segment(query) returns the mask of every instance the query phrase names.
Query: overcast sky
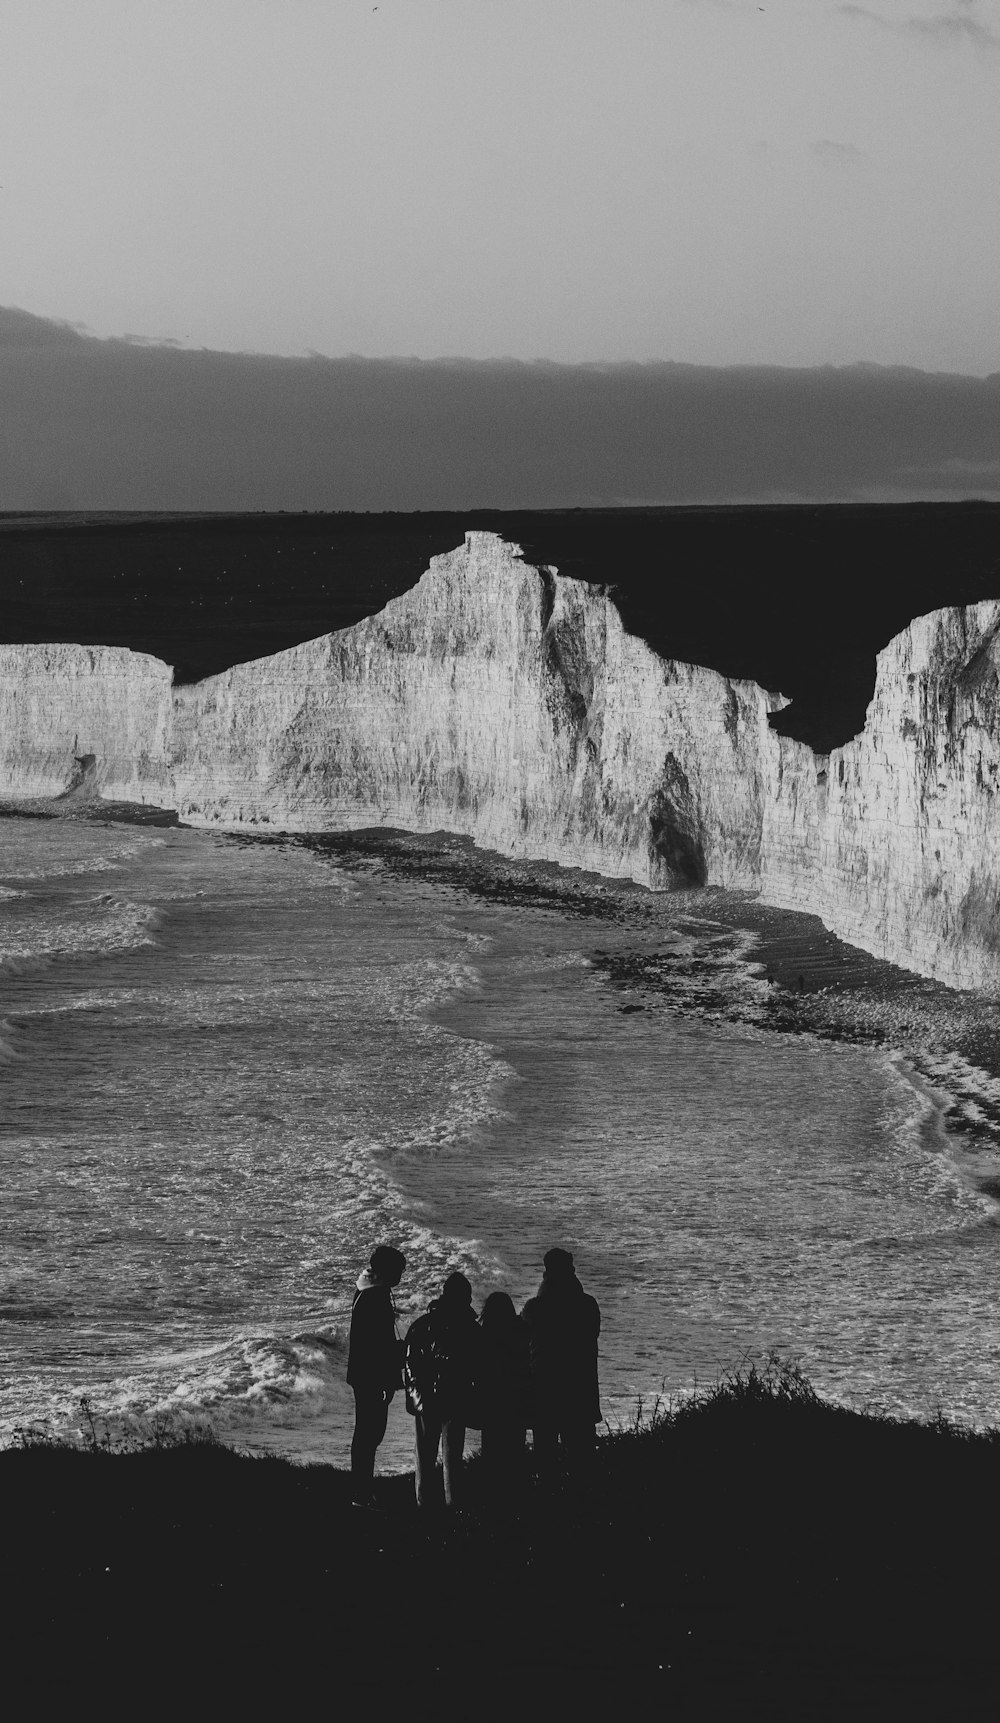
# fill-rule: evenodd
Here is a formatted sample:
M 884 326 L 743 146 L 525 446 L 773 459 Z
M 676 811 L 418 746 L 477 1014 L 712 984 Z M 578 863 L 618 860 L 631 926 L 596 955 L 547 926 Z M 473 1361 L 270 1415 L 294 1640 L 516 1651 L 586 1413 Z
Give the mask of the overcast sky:
M 0 304 L 79 323 L 101 336 L 136 334 L 194 346 L 255 352 L 670 361 L 808 366 L 866 361 L 985 375 L 1000 370 L 1000 0 L 872 0 L 871 6 L 805 0 L 381 0 L 47 0 L 4 0 L 0 25 Z

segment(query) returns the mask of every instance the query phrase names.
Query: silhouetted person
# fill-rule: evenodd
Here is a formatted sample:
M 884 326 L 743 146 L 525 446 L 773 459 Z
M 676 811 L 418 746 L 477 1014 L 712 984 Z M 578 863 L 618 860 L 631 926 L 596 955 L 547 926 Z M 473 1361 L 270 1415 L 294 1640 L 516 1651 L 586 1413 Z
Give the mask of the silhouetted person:
M 528 1331 L 508 1294 L 497 1290 L 486 1299 L 480 1319 L 480 1340 L 476 1369 L 477 1398 L 482 1434 L 482 1457 L 486 1487 L 495 1498 L 509 1499 L 524 1481 L 526 1452 L 526 1431 L 530 1421 L 531 1381 Z
M 392 1246 L 380 1245 L 373 1252 L 368 1269 L 359 1277 L 352 1307 L 347 1378 L 355 1396 L 355 1429 L 351 1451 L 352 1501 L 365 1507 L 371 1503 L 376 1450 L 385 1436 L 390 1402 L 401 1383 L 402 1346 L 396 1331 L 396 1315 L 392 1289 L 399 1284 L 406 1265 L 404 1255 Z
M 526 1303 L 521 1317 L 528 1330 L 533 1410 L 533 1444 L 536 1470 L 540 1481 L 551 1482 L 558 1472 L 560 1442 L 569 1468 L 578 1478 L 589 1469 L 595 1446 L 596 1425 L 600 1420 L 597 1350 L 601 1313 L 597 1301 L 585 1293 L 575 1272 L 571 1252 L 556 1248 L 545 1253 L 543 1278 L 537 1295 Z
M 474 1370 L 479 1332 L 471 1300 L 471 1285 L 464 1275 L 454 1272 L 447 1277 L 440 1297 L 432 1302 L 428 1311 L 411 1325 L 405 1340 L 404 1373 L 407 1410 L 415 1416 L 416 1456 L 415 1480 L 417 1505 L 428 1508 L 436 1501 L 435 1470 L 439 1446 L 442 1452 L 445 1505 L 455 1507 L 460 1493 L 466 1422 L 472 1399 Z

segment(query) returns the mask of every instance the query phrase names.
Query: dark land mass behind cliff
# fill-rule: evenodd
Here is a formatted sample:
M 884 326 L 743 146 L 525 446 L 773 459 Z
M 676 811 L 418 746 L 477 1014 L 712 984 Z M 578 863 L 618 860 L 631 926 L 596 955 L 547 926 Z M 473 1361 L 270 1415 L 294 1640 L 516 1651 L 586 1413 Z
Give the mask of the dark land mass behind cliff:
M 749 506 L 512 512 L 491 510 L 406 514 L 0 515 L 0 641 L 108 644 L 148 652 L 174 665 L 178 682 L 189 682 L 360 621 L 415 584 L 433 555 L 455 548 L 469 529 L 494 531 L 521 544 L 528 559 L 579 579 L 613 586 L 627 626 L 665 656 L 698 663 L 784 693 L 795 703 L 774 725 L 825 752 L 860 731 L 874 684 L 875 655 L 912 617 L 947 604 L 965 604 L 1000 594 L 1000 504 L 969 502 L 897 505 Z

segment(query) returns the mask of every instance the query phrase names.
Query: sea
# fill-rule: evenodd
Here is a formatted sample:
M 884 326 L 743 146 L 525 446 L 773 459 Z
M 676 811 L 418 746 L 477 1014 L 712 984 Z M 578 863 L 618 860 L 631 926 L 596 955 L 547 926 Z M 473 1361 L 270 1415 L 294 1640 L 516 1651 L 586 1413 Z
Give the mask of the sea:
M 772 1354 L 800 1366 L 820 1394 L 847 1404 L 984 1425 L 1000 1422 L 1000 1193 L 996 1080 L 954 1051 L 924 1058 L 902 1031 L 852 1039 L 805 1026 L 779 1031 L 760 931 L 710 891 L 659 895 L 554 869 L 501 868 L 460 840 L 438 839 L 449 869 L 422 865 L 431 851 L 392 833 L 355 841 L 256 841 L 180 826 L 126 824 L 94 814 L 86 818 L 0 818 L 0 1443 L 25 1432 L 106 1437 L 208 1428 L 239 1448 L 346 1465 L 353 1410 L 345 1375 L 352 1290 L 375 1244 L 393 1242 L 408 1258 L 397 1300 L 402 1332 L 456 1267 L 471 1278 L 475 1304 L 500 1287 L 520 1304 L 536 1290 L 546 1249 L 565 1246 L 601 1307 L 600 1380 L 606 1424 L 617 1429 Z M 397 1395 L 379 1465 L 401 1471 L 412 1464 L 412 1425 Z

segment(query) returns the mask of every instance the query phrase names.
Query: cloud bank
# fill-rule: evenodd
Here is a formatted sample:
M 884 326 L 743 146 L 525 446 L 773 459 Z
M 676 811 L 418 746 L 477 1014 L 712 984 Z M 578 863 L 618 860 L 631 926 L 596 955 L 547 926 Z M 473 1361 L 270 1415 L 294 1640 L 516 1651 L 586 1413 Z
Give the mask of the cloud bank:
M 566 507 L 729 502 L 1000 498 L 1000 373 L 984 379 L 862 365 L 840 368 L 704 367 L 674 363 L 559 365 L 547 362 L 278 357 L 181 349 L 167 343 L 95 338 L 75 327 L 11 309 L 0 313 L 0 509 L 381 510 Z
M 972 0 L 962 0 L 951 11 L 911 15 L 901 18 L 889 18 L 879 11 L 857 4 L 841 4 L 837 9 L 841 15 L 867 21 L 898 34 L 942 45 L 971 44 L 981 50 L 1000 50 L 1000 32 L 975 17 Z

